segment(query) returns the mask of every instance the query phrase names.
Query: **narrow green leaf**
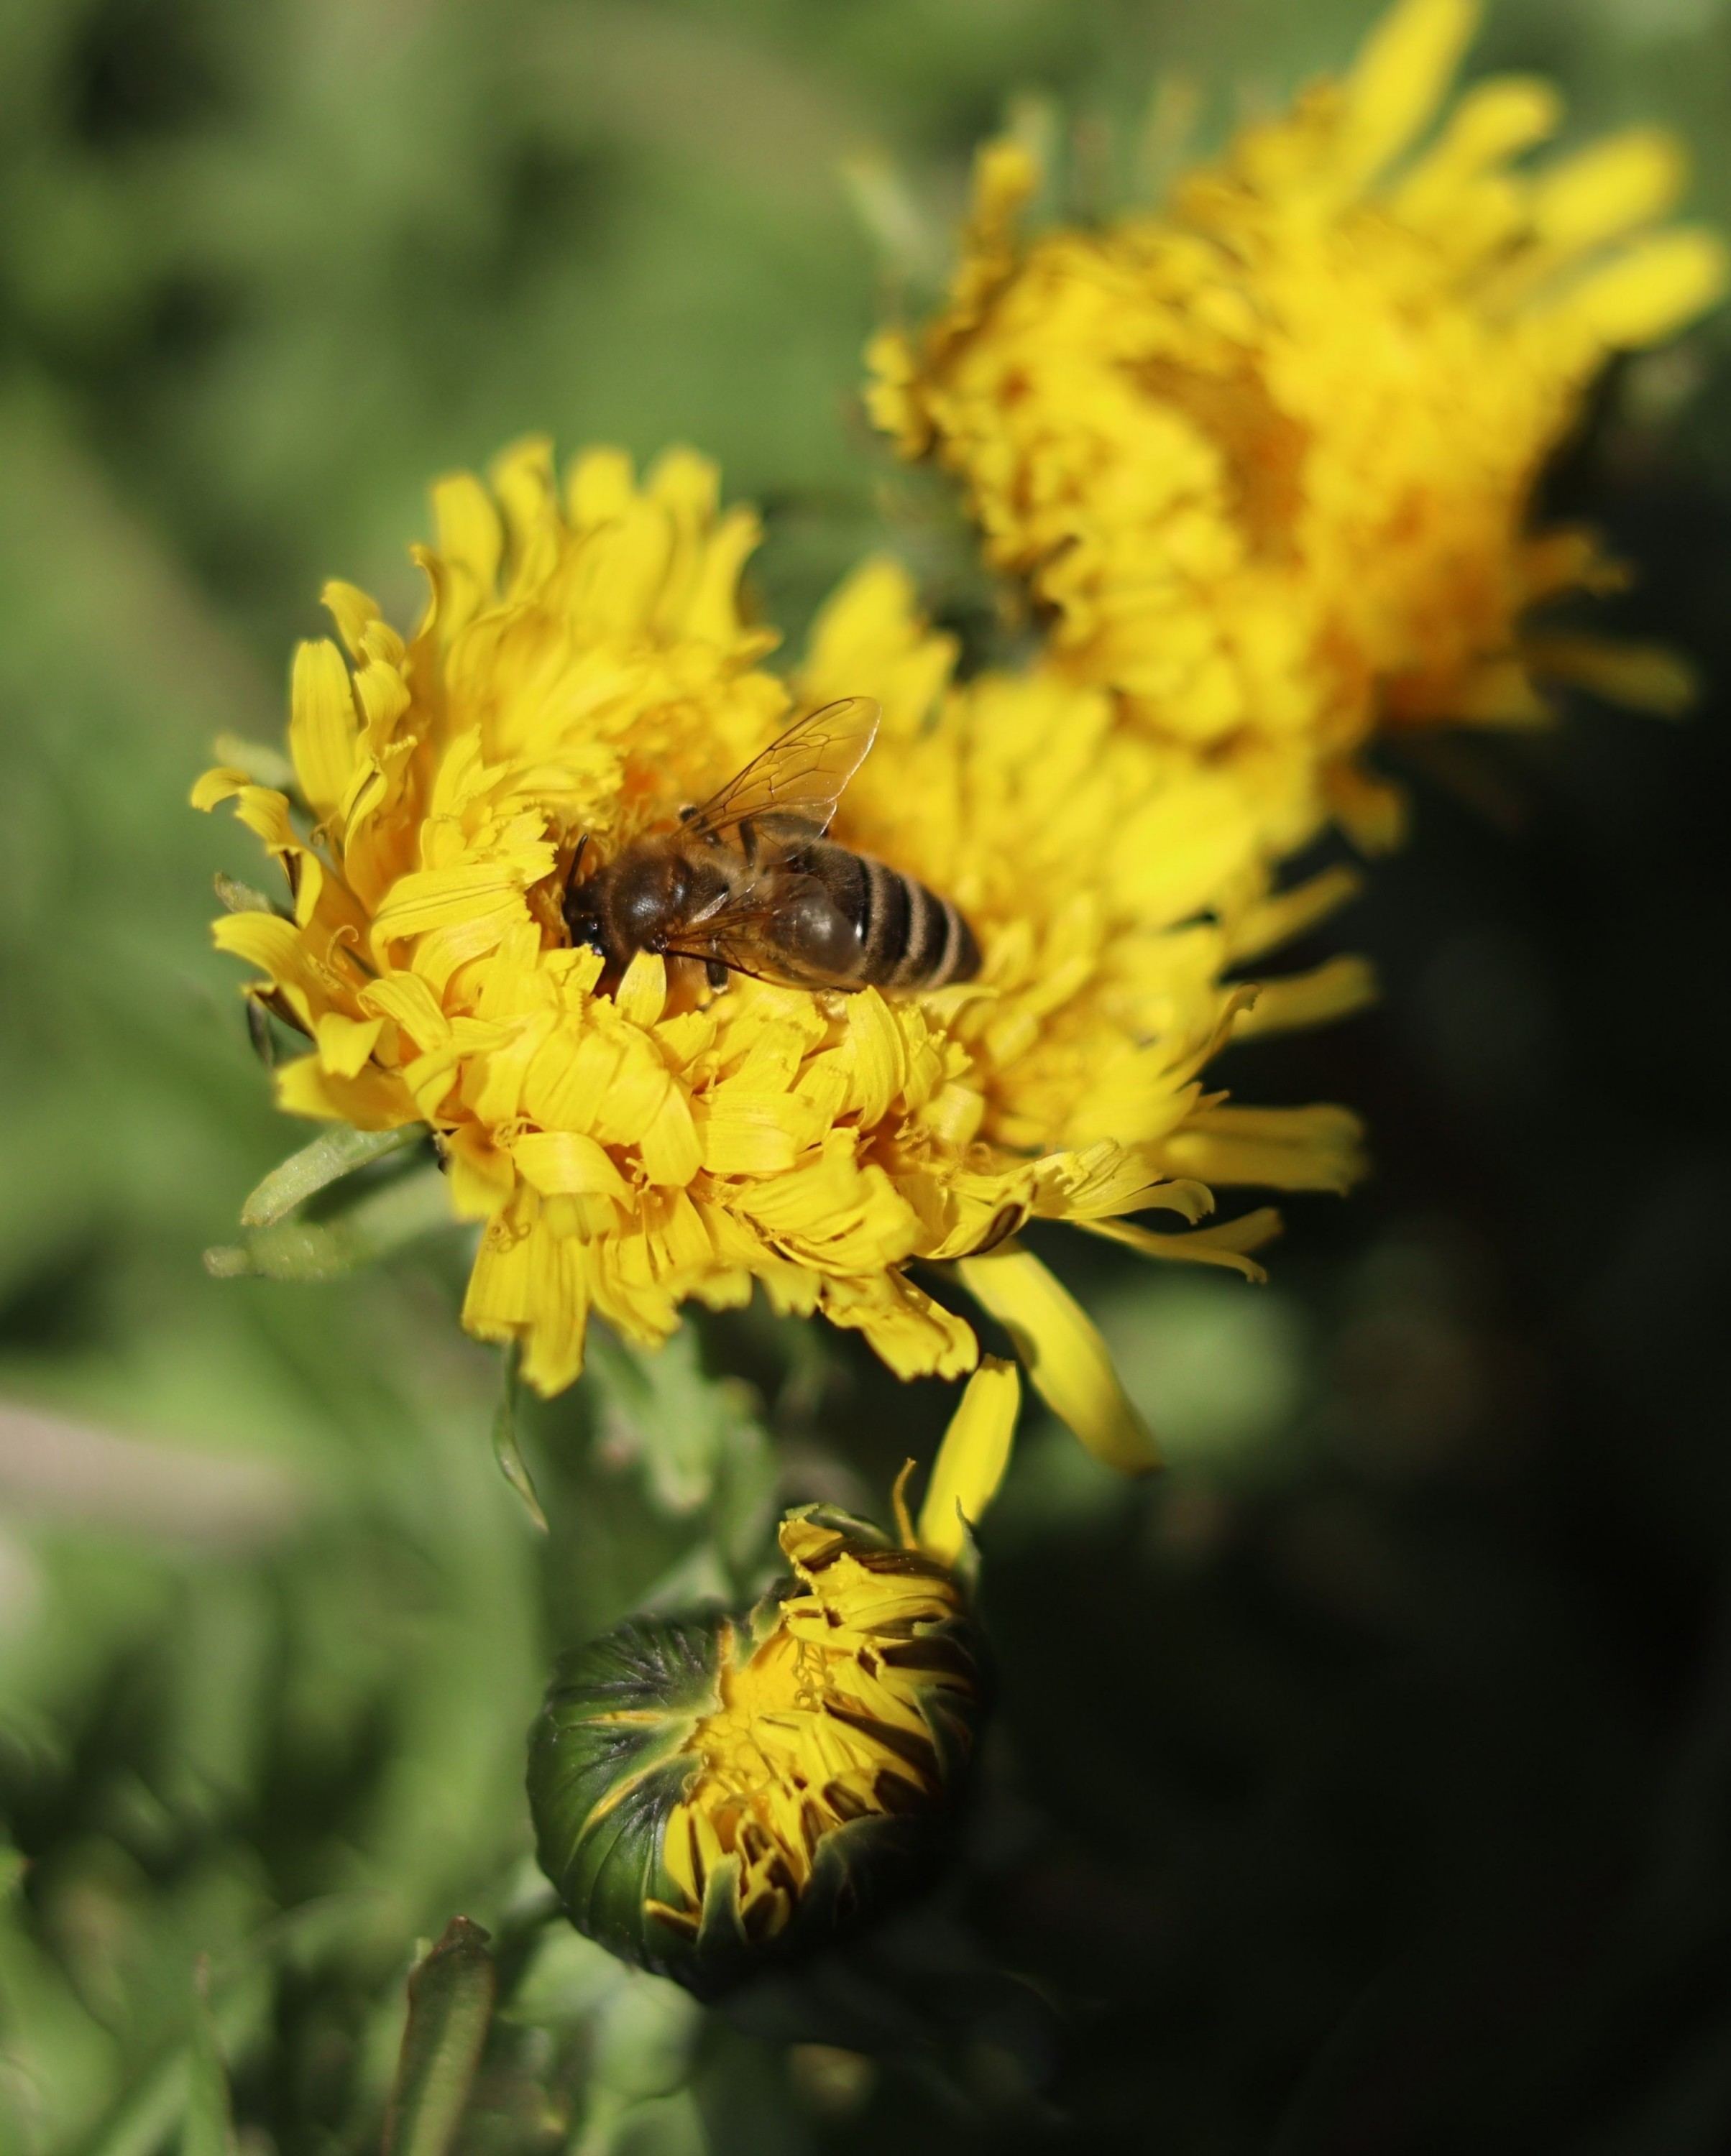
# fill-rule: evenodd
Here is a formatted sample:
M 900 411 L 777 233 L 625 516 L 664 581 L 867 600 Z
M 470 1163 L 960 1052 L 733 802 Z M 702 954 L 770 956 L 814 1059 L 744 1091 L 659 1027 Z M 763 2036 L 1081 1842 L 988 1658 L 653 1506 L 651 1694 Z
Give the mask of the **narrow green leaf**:
M 517 1433 L 517 1409 L 519 1392 L 519 1354 L 515 1343 L 507 1348 L 503 1358 L 503 1383 L 501 1399 L 493 1421 L 492 1439 L 496 1458 L 505 1477 L 519 1496 L 537 1527 L 545 1532 L 548 1525 L 530 1474 L 521 1455 Z
M 334 1126 L 273 1169 L 245 1199 L 239 1217 L 244 1227 L 259 1228 L 274 1224 L 309 1197 L 363 1166 L 412 1144 L 425 1134 L 420 1125 L 412 1125 L 385 1132 L 361 1131 L 344 1124 Z
M 321 1224 L 288 1219 L 249 1232 L 240 1244 L 207 1250 L 204 1259 L 207 1271 L 219 1279 L 253 1276 L 312 1283 L 337 1278 L 369 1265 L 427 1234 L 455 1225 L 442 1173 L 434 1167 L 392 1183 L 367 1196 L 337 1219 Z
M 208 1957 L 201 1955 L 194 1972 L 191 2035 L 187 2050 L 186 2103 L 180 2141 L 181 2156 L 234 2156 L 236 2148 L 227 2071 L 210 2006 Z
M 136 2076 L 85 2138 L 74 2144 L 79 2156 L 158 2156 L 178 2128 L 184 2134 L 198 2071 L 196 2035 L 187 2041 L 177 2041 L 162 2052 Z M 263 2038 L 273 1990 L 267 1969 L 254 1965 L 217 1986 L 208 2008 L 214 2041 L 221 2055 L 237 2056 L 251 2051 Z
M 444 2156 L 461 2120 L 485 2043 L 496 1987 L 496 1967 L 486 1947 L 490 1934 L 465 1917 L 457 1917 L 411 1974 L 408 1985 L 408 2011 L 383 2141 L 383 2156 Z

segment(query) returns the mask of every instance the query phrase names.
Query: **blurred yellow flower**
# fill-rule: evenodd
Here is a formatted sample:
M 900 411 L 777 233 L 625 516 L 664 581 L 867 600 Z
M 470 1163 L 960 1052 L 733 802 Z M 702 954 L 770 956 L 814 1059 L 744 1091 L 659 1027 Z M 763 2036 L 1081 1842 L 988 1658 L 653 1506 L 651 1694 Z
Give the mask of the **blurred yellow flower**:
M 977 1361 L 973 1330 L 907 1276 L 910 1261 L 958 1261 L 962 1282 L 1017 1336 L 1035 1383 L 1102 1455 L 1128 1468 L 1151 1464 L 1153 1449 L 1084 1314 L 1012 1238 L 1030 1217 L 1065 1218 L 1152 1252 L 1239 1265 L 1274 1226 L 1268 1213 L 1188 1235 L 1158 1235 L 1123 1216 L 1162 1209 L 1192 1224 L 1213 1209 L 1210 1182 L 1342 1188 L 1354 1169 L 1356 1125 L 1336 1108 L 1247 1111 L 1204 1091 L 1198 1072 L 1234 1027 L 1304 1019 L 1356 998 L 1363 982 L 1338 967 L 1254 997 L 1220 976 L 1336 896 L 1334 882 L 1271 901 L 1247 866 L 1240 791 L 1188 773 L 1169 800 L 1162 746 L 1114 739 L 1105 701 L 1042 676 L 946 693 L 952 651 L 918 622 L 900 572 L 872 565 L 839 594 L 817 633 L 803 690 L 883 698 L 882 735 L 844 801 L 835 832 L 957 899 L 983 942 L 981 978 L 924 994 L 808 993 L 736 976 L 717 994 L 692 963 L 639 954 L 615 989 L 602 988 L 599 954 L 568 942 L 559 897 L 580 837 L 604 857 L 729 778 L 775 735 L 789 691 L 758 664 L 774 639 L 742 616 L 736 585 L 757 528 L 748 511 L 718 512 L 714 468 L 687 451 L 668 454 L 640 487 L 617 452 L 578 457 L 562 495 L 543 443 L 506 455 L 491 490 L 464 476 L 435 490 L 439 546 L 420 553 L 432 603 L 407 644 L 351 586 L 326 593 L 346 646 L 303 645 L 294 670 L 290 742 L 300 803 L 228 766 L 205 776 L 193 798 L 206 808 L 229 798 L 287 870 L 294 913 L 238 912 L 216 924 L 216 941 L 266 977 L 254 989 L 313 1043 L 276 1081 L 285 1110 L 376 1129 L 423 1122 L 436 1133 L 457 1214 L 485 1224 L 463 1316 L 480 1337 L 519 1344 L 528 1381 L 552 1393 L 578 1374 L 590 1311 L 645 1344 L 667 1337 L 686 1297 L 732 1306 L 761 1285 L 774 1307 L 859 1329 L 898 1373 L 958 1375 Z
M 1190 173 L 1165 213 L 1021 242 L 1015 223 L 1039 177 L 1028 152 L 1009 140 L 987 146 L 951 304 L 919 336 L 887 331 L 871 347 L 873 413 L 910 457 L 932 454 L 961 479 L 994 563 L 1027 579 L 1051 615 L 1053 660 L 1075 678 L 1110 687 L 1147 730 L 1210 757 L 1280 749 L 1317 766 L 1336 808 L 1369 839 L 1390 836 L 1391 803 L 1352 770 L 1348 756 L 1377 721 L 1528 723 L 1545 715 L 1534 677 L 1579 678 L 1622 700 L 1674 708 L 1688 693 L 1685 671 L 1663 654 L 1523 630 L 1528 610 L 1564 593 L 1613 583 L 1615 572 L 1579 531 L 1527 531 L 1534 480 L 1608 354 L 1662 340 L 1711 305 L 1726 281 L 1722 242 L 1700 228 L 1651 229 L 1678 195 L 1682 158 L 1668 136 L 1636 129 L 1530 172 L 1514 162 L 1558 126 L 1559 100 L 1543 80 L 1499 77 L 1473 86 L 1421 147 L 1476 20 L 1471 0 L 1402 0 L 1372 34 L 1346 79 L 1312 87 L 1286 115 L 1241 131 L 1220 166 Z

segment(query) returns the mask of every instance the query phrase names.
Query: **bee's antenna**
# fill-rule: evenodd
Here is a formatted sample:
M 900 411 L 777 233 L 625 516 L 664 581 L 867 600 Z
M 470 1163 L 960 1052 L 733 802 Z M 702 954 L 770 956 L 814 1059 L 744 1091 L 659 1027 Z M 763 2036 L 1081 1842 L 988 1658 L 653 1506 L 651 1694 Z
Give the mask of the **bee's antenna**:
M 580 836 L 568 872 L 568 886 L 575 880 L 579 866 L 589 841 L 589 833 L 586 830 Z

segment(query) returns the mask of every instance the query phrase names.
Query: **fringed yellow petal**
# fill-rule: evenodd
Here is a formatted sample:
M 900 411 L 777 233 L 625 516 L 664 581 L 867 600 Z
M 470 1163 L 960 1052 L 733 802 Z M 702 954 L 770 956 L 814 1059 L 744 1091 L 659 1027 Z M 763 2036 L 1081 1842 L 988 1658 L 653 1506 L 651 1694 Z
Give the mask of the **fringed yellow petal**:
M 1258 1184 L 1285 1190 L 1318 1189 L 1344 1194 L 1364 1172 L 1361 1120 L 1346 1109 L 1324 1104 L 1303 1107 L 1266 1109 L 1217 1106 L 1199 1111 L 1170 1142 L 1167 1151 L 1174 1160 L 1209 1183 Z
M 1343 954 L 1307 973 L 1259 983 L 1256 1001 L 1240 1012 L 1234 1024 L 1235 1038 L 1246 1038 L 1333 1022 L 1366 1006 L 1376 999 L 1375 973 L 1366 959 Z
M 1102 1336 L 1079 1305 L 1031 1252 L 1006 1247 L 984 1256 L 959 1260 L 957 1270 L 968 1290 L 1010 1334 L 1037 1392 L 1097 1457 L 1123 1474 L 1140 1474 L 1158 1466 L 1161 1459 L 1152 1435 L 1121 1386 Z
M 1182 1234 L 1160 1233 L 1122 1219 L 1078 1223 L 1087 1231 L 1150 1257 L 1210 1265 L 1235 1270 L 1251 1282 L 1260 1283 L 1266 1279 L 1265 1269 L 1249 1255 L 1277 1237 L 1283 1231 L 1281 1216 L 1273 1208 L 1262 1208 L 1235 1219 Z
M 918 1547 L 943 1563 L 954 1565 L 966 1549 L 970 1530 L 977 1525 L 996 1493 L 1009 1463 L 1020 1396 L 1020 1381 L 1014 1363 L 988 1356 L 971 1378 L 940 1447 L 915 1532 Z

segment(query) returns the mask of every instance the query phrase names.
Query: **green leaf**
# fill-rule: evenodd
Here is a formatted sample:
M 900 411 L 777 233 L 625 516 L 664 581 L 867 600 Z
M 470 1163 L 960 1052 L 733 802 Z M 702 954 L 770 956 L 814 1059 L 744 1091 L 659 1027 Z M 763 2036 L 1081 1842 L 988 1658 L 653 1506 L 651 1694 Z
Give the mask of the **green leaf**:
M 408 2012 L 383 2142 L 384 2156 L 444 2156 L 460 2123 L 484 2046 L 496 1994 L 496 1976 L 485 1931 L 461 1916 L 453 1918 L 445 1932 L 412 1973 L 408 1983 Z
M 234 2156 L 236 2148 L 227 2071 L 210 2006 L 208 1957 L 201 1956 L 195 1969 L 191 2035 L 187 2052 L 186 2105 L 181 2134 L 181 2156 Z
M 289 1219 L 249 1233 L 241 1244 L 207 1250 L 204 1265 L 213 1277 L 231 1278 L 253 1276 L 308 1282 L 332 1280 L 369 1265 L 427 1234 L 455 1225 L 442 1173 L 432 1167 L 390 1183 L 362 1199 L 339 1218 L 322 1224 Z
M 548 1525 L 531 1476 L 521 1456 L 517 1434 L 517 1408 L 519 1392 L 519 1357 L 514 1344 L 504 1354 L 502 1395 L 493 1421 L 492 1440 L 495 1455 L 504 1476 L 521 1499 L 536 1526 L 545 1533 Z
M 241 1208 L 240 1222 L 244 1228 L 271 1226 L 312 1195 L 363 1166 L 408 1147 L 425 1135 L 421 1125 L 411 1125 L 384 1132 L 362 1131 L 336 1124 L 272 1170 L 250 1194 Z

